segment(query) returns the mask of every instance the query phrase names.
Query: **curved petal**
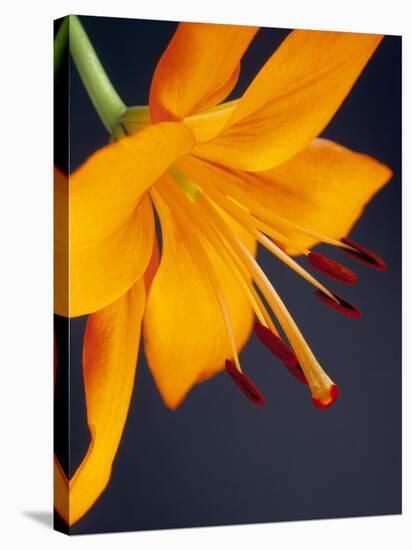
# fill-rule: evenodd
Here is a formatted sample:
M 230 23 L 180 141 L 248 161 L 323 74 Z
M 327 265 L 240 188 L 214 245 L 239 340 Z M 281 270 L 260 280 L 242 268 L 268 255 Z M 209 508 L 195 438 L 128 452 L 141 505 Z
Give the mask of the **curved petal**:
M 92 506 L 107 486 L 110 478 L 112 466 L 122 435 L 127 416 L 134 385 L 142 318 L 145 304 L 144 282 L 140 280 L 131 289 L 114 303 L 91 315 L 88 320 L 84 339 L 83 356 L 83 367 L 88 423 L 91 435 L 91 441 L 87 454 L 66 488 L 61 468 L 54 466 L 57 485 L 56 509 L 66 522 L 71 525 L 78 521 Z M 69 493 L 64 499 L 64 491 Z
M 236 106 L 239 100 L 229 101 L 201 113 L 192 115 L 183 120 L 184 125 L 190 128 L 194 135 L 196 143 L 208 142 L 221 132 Z
M 193 384 L 210 376 L 224 368 L 225 359 L 232 356 L 231 348 L 216 296 L 209 280 L 202 267 L 195 244 L 185 229 L 186 220 L 177 212 L 171 209 L 160 198 L 156 206 L 161 221 L 163 240 L 163 247 L 160 265 L 152 284 L 148 298 L 144 322 L 144 335 L 146 356 L 157 385 L 166 405 L 173 409 L 180 404 Z M 206 251 L 214 267 L 231 316 L 236 343 L 239 349 L 244 345 L 250 333 L 253 316 L 251 307 L 240 285 L 218 255 L 210 246 L 206 246 Z M 255 245 L 253 238 L 234 222 L 226 219 L 234 230 L 254 253 Z
M 286 161 L 310 143 L 327 125 L 349 92 L 382 38 L 377 35 L 299 30 L 291 33 L 263 67 L 238 103 L 221 134 L 209 143 L 196 146 L 195 154 L 231 167 L 252 171 L 266 170 Z
M 69 252 L 67 243 L 69 242 L 69 197 L 68 176 L 55 166 L 54 171 L 54 267 L 54 312 L 67 317 L 69 309 Z
M 353 152 L 346 148 L 325 139 L 316 139 L 304 150 L 287 162 L 269 171 L 252 174 L 228 169 L 191 157 L 184 158 L 178 163 L 178 167 L 201 186 L 203 181 L 212 183 L 242 204 L 248 209 L 275 227 L 278 225 L 277 216 L 285 218 L 296 224 L 330 237 L 338 239 L 347 235 L 367 204 L 373 196 L 391 177 L 391 169 L 369 156 Z M 286 231 L 283 227 L 282 231 L 300 248 L 309 248 L 317 244 L 318 240 L 298 232 Z
M 145 288 L 147 293 L 149 292 L 153 279 L 156 273 L 160 263 L 160 253 L 158 240 L 155 234 L 154 238 L 151 258 L 148 265 L 144 275 Z
M 146 128 L 136 134 L 122 139 L 97 151 L 77 170 L 70 177 L 70 182 L 58 175 L 55 180 L 55 255 L 56 313 L 67 316 L 77 316 L 95 311 L 112 302 L 126 291 L 143 273 L 150 258 L 153 234 L 153 222 L 151 208 L 148 201 L 139 204 L 145 192 L 171 164 L 179 156 L 188 152 L 193 144 L 193 133 L 180 123 L 164 123 Z M 68 303 L 68 262 L 70 266 L 70 303 Z M 69 230 L 67 224 L 69 215 Z
M 53 488 L 54 496 L 54 507 L 62 519 L 69 525 L 69 482 L 56 456 L 54 456 Z
M 150 93 L 150 109 L 152 122 L 158 122 L 164 120 L 179 120 L 193 113 L 204 110 L 225 99 L 235 85 L 239 74 L 239 62 L 257 31 L 256 27 L 198 23 L 180 23 L 177 30 L 157 66 L 153 78 Z

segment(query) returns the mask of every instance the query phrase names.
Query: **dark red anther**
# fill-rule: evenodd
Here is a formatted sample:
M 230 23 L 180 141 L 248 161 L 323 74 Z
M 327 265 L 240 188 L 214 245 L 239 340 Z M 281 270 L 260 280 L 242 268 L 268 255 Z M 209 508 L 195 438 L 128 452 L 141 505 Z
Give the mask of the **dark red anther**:
M 283 364 L 296 379 L 303 384 L 307 384 L 306 378 L 299 364 L 296 356 L 292 350 L 276 335 L 271 330 L 260 323 L 256 322 L 254 326 L 254 330 L 256 335 L 263 345 L 269 349 L 274 356 L 280 360 Z
M 360 310 L 345 300 L 334 293 L 331 293 L 337 301 L 335 301 L 325 293 L 318 289 L 316 289 L 315 294 L 323 303 L 336 310 L 353 319 L 359 319 L 361 315 Z
M 291 349 L 276 335 L 268 328 L 260 323 L 256 322 L 254 326 L 254 330 L 257 337 L 272 353 L 275 356 L 287 366 L 291 367 L 295 367 L 298 363 L 297 357 Z
M 311 252 L 307 257 L 308 263 L 315 269 L 329 277 L 344 284 L 353 285 L 357 282 L 357 277 L 355 273 L 341 264 L 320 254 Z
M 351 247 L 352 250 L 344 248 L 342 250 L 347 254 L 359 261 L 366 264 L 370 267 L 381 272 L 387 268 L 387 264 L 374 252 L 370 251 L 357 243 L 351 240 L 345 238 L 341 238 L 341 242 Z
M 240 372 L 232 361 L 226 359 L 225 364 L 226 370 L 231 379 L 247 398 L 253 403 L 261 407 L 264 403 L 264 397 L 258 389 L 250 379 L 245 374 Z
M 320 409 L 326 409 L 330 407 L 337 399 L 339 395 L 339 389 L 337 385 L 333 383 L 330 389 L 330 399 L 331 400 L 326 403 L 322 402 L 321 400 L 316 398 L 312 398 L 312 402 L 314 406 Z

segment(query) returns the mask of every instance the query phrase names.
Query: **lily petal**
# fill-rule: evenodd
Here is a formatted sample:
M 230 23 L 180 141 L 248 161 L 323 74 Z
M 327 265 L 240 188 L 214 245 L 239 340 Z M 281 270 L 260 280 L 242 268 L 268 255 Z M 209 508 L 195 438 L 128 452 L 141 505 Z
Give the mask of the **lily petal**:
M 150 93 L 150 109 L 152 122 L 167 120 L 179 120 L 189 115 L 206 109 L 224 100 L 236 84 L 239 73 L 239 62 L 257 31 L 257 27 L 196 23 L 181 23 L 158 64 L 153 77 Z
M 139 345 L 141 325 L 145 303 L 144 281 L 140 280 L 125 294 L 114 303 L 91 315 L 88 320 L 85 335 L 83 353 L 83 367 L 88 423 L 91 435 L 91 441 L 87 454 L 68 485 L 59 465 L 55 466 L 55 477 L 57 481 L 57 497 L 55 503 L 57 511 L 69 525 L 74 524 L 89 510 L 108 484 L 114 459 L 121 439 L 133 390 Z M 68 501 L 64 497 L 64 491 L 69 492 Z
M 290 160 L 271 170 L 258 173 L 248 173 L 229 169 L 189 156 L 178 162 L 179 168 L 200 185 L 212 183 L 243 205 L 249 210 L 276 227 L 279 216 L 299 225 L 326 236 L 338 239 L 348 234 L 367 204 L 378 190 L 390 179 L 392 172 L 387 166 L 366 155 L 353 152 L 342 146 L 324 139 L 316 139 L 310 145 Z M 316 238 L 283 228 L 282 232 L 286 234 L 298 248 L 309 248 L 320 242 Z M 297 252 L 291 249 L 286 251 L 292 254 Z
M 186 126 L 190 128 L 195 137 L 196 143 L 208 142 L 221 132 L 225 126 L 227 121 L 236 107 L 238 100 L 228 102 L 224 103 L 201 113 L 193 115 L 184 119 L 183 122 Z
M 69 524 L 69 482 L 59 461 L 55 455 L 54 457 L 54 481 L 53 485 L 54 495 L 54 508 L 66 523 Z
M 378 35 L 298 30 L 291 33 L 263 67 L 236 106 L 223 131 L 211 142 L 199 145 L 193 150 L 195 154 L 231 167 L 252 171 L 266 170 L 286 161 L 310 143 L 327 125 L 351 89 L 382 38 Z
M 214 290 L 201 264 L 196 246 L 185 229 L 186 221 L 180 213 L 170 208 L 160 199 L 155 203 L 162 227 L 163 245 L 161 261 L 149 293 L 144 321 L 144 336 L 146 356 L 157 385 L 166 405 L 174 409 L 180 404 L 193 384 L 216 373 L 224 368 L 225 359 L 232 356 L 231 348 Z M 207 253 L 214 268 L 231 317 L 235 339 L 239 350 L 244 345 L 251 331 L 253 316 L 251 307 L 242 289 L 231 272 L 212 248 L 205 243 Z M 231 219 L 225 219 L 251 251 L 255 252 L 255 240 Z M 166 194 L 169 181 L 165 180 L 163 188 Z
M 149 201 L 141 199 L 147 190 L 175 159 L 189 151 L 193 144 L 193 133 L 180 123 L 164 123 L 146 128 L 136 134 L 104 147 L 91 156 L 85 163 L 70 176 L 70 181 L 61 177 L 55 178 L 55 199 L 56 209 L 55 247 L 56 313 L 67 316 L 77 316 L 98 310 L 117 299 L 143 274 L 150 259 L 153 245 L 153 218 Z M 70 304 L 67 295 L 68 261 L 70 264 Z M 67 209 L 69 205 L 69 231 L 67 227 Z

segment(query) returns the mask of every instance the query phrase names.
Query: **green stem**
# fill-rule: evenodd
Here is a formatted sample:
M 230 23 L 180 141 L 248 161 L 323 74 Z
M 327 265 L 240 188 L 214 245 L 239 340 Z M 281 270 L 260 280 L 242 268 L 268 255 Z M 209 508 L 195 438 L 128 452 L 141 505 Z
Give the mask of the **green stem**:
M 54 41 L 54 76 L 56 77 L 60 67 L 65 54 L 67 50 L 69 38 L 69 18 L 65 17 L 62 22 L 56 35 Z
M 126 109 L 126 106 L 121 99 L 114 88 L 97 56 L 95 51 L 84 29 L 77 16 L 71 14 L 70 19 L 70 52 L 82 81 L 93 104 L 99 116 L 109 133 L 112 133 L 120 118 Z

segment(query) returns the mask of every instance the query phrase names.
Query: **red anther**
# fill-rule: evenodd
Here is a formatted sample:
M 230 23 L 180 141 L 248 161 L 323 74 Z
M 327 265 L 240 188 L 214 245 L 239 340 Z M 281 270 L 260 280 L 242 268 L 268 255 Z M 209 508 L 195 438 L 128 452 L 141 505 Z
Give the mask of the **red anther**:
M 256 405 L 261 406 L 264 404 L 264 397 L 258 389 L 250 379 L 246 375 L 242 373 L 238 370 L 233 362 L 227 359 L 225 362 L 226 371 L 232 380 L 236 385 L 249 400 Z
M 316 288 L 315 294 L 323 303 L 336 310 L 353 319 L 359 319 L 361 315 L 360 310 L 345 300 L 334 293 L 330 293 L 336 298 L 337 302 L 336 302 L 331 298 L 320 290 Z
M 387 268 L 387 264 L 375 253 L 367 249 L 355 242 L 351 240 L 345 238 L 341 238 L 341 242 L 351 247 L 352 247 L 353 251 L 345 248 L 341 249 L 347 254 L 359 261 L 366 264 L 370 267 L 381 272 Z
M 296 356 L 292 350 L 276 335 L 271 330 L 260 323 L 256 322 L 254 326 L 255 333 L 256 335 L 263 345 L 269 349 L 274 356 L 280 360 L 283 364 L 296 379 L 303 384 L 307 384 L 306 378 L 299 364 Z
M 294 367 L 287 366 L 284 362 L 284 365 L 289 371 L 295 379 L 296 379 L 301 383 L 307 385 L 308 383 L 302 368 L 299 363 Z
M 329 277 L 344 284 L 353 285 L 357 282 L 357 277 L 355 273 L 341 264 L 320 254 L 311 252 L 307 257 L 308 263 L 315 269 Z
M 297 357 L 291 349 L 276 335 L 268 328 L 260 323 L 256 322 L 254 328 L 255 333 L 258 338 L 272 353 L 275 356 L 287 366 L 290 367 L 295 367 L 298 363 Z
M 333 383 L 330 389 L 330 399 L 331 400 L 326 403 L 322 402 L 321 400 L 316 398 L 312 398 L 312 402 L 314 406 L 320 409 L 326 409 L 330 407 L 337 399 L 339 395 L 339 389 L 337 385 Z

